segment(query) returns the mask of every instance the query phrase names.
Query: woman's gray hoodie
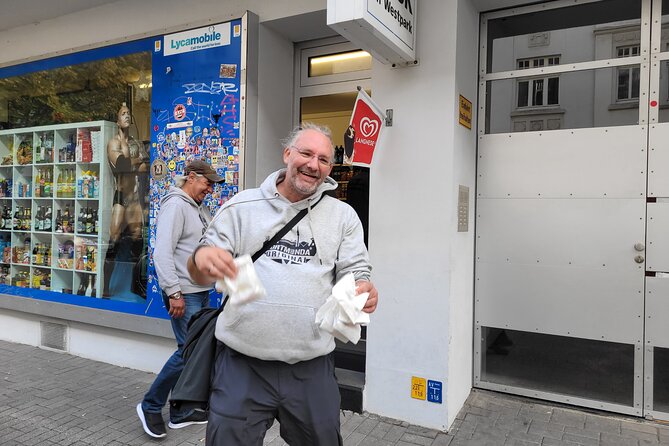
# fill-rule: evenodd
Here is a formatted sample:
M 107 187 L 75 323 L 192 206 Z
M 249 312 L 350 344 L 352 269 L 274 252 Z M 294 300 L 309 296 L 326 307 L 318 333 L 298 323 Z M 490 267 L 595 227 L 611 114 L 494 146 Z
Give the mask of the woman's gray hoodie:
M 221 247 L 229 251 L 235 257 L 245 254 L 252 255 L 302 209 L 309 208 L 309 213 L 279 241 L 255 262 L 256 271 L 268 294 L 259 300 L 240 306 L 228 305 L 218 318 L 215 337 L 228 346 L 246 355 L 265 360 L 279 360 L 290 364 L 328 354 L 335 346 L 333 336 L 320 330 L 315 321 L 316 312 L 329 296 L 335 282 L 351 271 L 357 279 L 369 280 L 371 268 L 363 239 L 363 229 L 357 214 L 348 204 L 327 195 L 316 207 L 310 209 L 326 191 L 335 189 L 338 184 L 328 177 L 313 196 L 293 204 L 277 192 L 276 184 L 285 177 L 285 169 L 271 174 L 259 188 L 242 191 L 220 209 L 209 226 L 203 240 L 205 244 Z
M 157 219 L 156 239 L 153 257 L 159 285 L 168 296 L 180 290 L 184 294 L 210 290 L 211 286 L 203 286 L 193 283 L 187 270 L 187 260 L 199 242 L 211 218 L 208 208 L 197 203 L 179 187 L 171 187 L 168 192 L 161 200 L 159 213 Z

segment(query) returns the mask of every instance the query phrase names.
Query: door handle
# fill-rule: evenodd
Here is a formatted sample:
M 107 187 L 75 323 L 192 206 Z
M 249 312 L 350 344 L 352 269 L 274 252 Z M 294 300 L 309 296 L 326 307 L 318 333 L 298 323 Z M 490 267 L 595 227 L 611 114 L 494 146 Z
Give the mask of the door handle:
M 640 255 L 636 255 L 634 259 L 636 263 L 643 263 L 645 259 L 644 256 Z
M 645 245 L 642 243 L 637 243 L 634 245 L 634 249 L 637 251 L 644 251 L 645 249 Z

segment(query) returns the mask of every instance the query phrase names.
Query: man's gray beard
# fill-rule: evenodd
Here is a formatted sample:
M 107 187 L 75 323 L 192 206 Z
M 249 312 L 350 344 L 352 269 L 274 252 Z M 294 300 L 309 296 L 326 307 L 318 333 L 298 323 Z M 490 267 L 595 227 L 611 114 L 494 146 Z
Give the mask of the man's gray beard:
M 291 181 L 293 186 L 297 192 L 305 197 L 307 197 L 313 195 L 316 191 L 317 190 L 320 183 L 319 183 L 312 187 L 307 187 L 307 188 L 299 186 L 297 178 L 293 177 L 292 181 Z

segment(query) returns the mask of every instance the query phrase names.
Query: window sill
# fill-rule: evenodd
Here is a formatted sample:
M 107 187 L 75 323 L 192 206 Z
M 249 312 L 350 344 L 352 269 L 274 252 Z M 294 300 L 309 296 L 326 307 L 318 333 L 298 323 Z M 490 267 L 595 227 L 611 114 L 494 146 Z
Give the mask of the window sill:
M 625 102 L 615 103 L 608 106 L 608 110 L 611 111 L 619 110 L 638 109 L 639 107 L 639 102 L 637 101 L 631 101 L 629 102 Z
M 511 117 L 526 116 L 537 116 L 546 115 L 565 114 L 565 109 L 558 107 L 544 107 L 542 108 L 536 108 L 518 109 L 510 114 Z

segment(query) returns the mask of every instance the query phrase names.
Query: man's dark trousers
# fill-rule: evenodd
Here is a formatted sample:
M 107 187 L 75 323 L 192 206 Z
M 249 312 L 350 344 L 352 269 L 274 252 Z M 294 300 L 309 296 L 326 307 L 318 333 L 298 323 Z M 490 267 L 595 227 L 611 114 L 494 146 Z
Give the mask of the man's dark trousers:
M 280 436 L 291 446 L 341 446 L 343 442 L 340 433 L 340 394 L 334 374 L 334 358 L 332 354 L 290 365 L 280 361 L 265 361 L 249 357 L 219 344 L 211 393 L 207 441 L 207 446 L 261 446 L 266 432 L 271 426 L 275 417 L 280 423 Z

